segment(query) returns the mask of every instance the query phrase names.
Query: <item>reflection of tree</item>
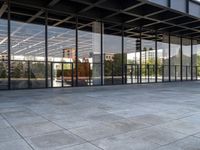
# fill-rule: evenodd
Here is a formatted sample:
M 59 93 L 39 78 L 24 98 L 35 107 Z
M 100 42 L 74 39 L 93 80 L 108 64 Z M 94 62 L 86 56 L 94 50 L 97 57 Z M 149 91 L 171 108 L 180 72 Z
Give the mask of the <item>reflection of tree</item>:
M 146 64 L 143 64 L 142 67 L 142 76 L 148 75 L 147 74 L 148 68 L 149 70 L 149 72 L 148 72 L 150 76 L 156 75 L 155 74 L 155 68 L 156 70 L 155 65 L 155 59 L 153 58 L 149 58 L 146 60 Z M 158 57 L 157 62 L 157 71 L 158 75 L 162 75 L 162 59 L 159 59 Z
M 197 55 L 197 75 L 200 76 L 200 55 Z
M 7 70 L 4 64 L 2 63 L 4 62 L 0 62 L 0 78 L 7 78 L 7 71 L 5 70 Z
M 113 68 L 113 75 L 115 76 L 119 76 L 121 75 L 122 63 L 122 54 L 114 54 L 112 62 L 111 60 L 105 60 L 104 65 L 105 63 L 104 72 L 105 76 L 109 76 L 112 75 L 112 66 Z M 123 61 L 126 62 L 126 60 Z
M 27 75 L 24 71 L 24 66 L 22 65 L 25 65 L 21 62 L 16 63 L 18 64 L 13 64 L 14 68 L 13 69 L 12 77 L 15 78 L 22 78 L 26 76 Z
M 32 63 L 31 68 L 31 78 L 44 78 L 45 76 L 45 64 L 41 62 L 42 63 L 38 62 L 36 63 Z

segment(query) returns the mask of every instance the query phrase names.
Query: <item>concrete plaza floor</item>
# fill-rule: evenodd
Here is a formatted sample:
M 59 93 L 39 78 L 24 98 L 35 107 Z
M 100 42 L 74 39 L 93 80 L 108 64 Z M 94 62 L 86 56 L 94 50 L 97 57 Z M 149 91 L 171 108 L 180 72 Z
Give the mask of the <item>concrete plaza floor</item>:
M 149 84 L 135 85 L 114 86 L 96 87 L 89 87 L 54 89 L 24 90 L 6 91 L 0 91 L 0 150 L 92 150 L 200 150 L 200 82 L 184 82 L 180 83 Z

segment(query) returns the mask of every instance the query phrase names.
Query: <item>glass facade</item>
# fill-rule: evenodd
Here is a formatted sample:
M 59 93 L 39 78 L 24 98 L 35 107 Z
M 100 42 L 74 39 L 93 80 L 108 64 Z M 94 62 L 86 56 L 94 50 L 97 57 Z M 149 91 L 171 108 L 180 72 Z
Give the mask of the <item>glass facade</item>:
M 142 67 L 141 65 L 142 73 L 142 82 L 155 82 L 155 75 L 156 73 L 155 68 L 156 52 L 157 50 L 155 48 L 155 33 L 150 33 L 150 35 L 143 32 L 142 35 L 141 46 L 141 55 Z
M 76 40 L 75 33 L 76 26 L 75 24 L 71 24 L 70 29 L 64 22 L 60 22 L 56 23 L 48 18 L 48 40 L 47 38 L 48 46 L 48 77 L 49 75 L 48 82 L 48 86 L 51 87 L 65 87 L 72 86 L 75 82 L 76 78 L 75 77 L 75 73 L 76 64 L 75 66 L 76 58 L 76 44 L 75 38 Z M 48 16 L 58 17 L 51 13 L 49 13 Z M 75 20 L 75 18 L 70 18 L 70 20 Z M 62 16 L 63 18 L 67 18 L 67 16 Z M 45 51 L 41 52 L 45 54 Z
M 171 48 L 170 51 L 171 51 L 170 54 L 170 65 L 171 63 L 170 70 L 170 75 L 171 81 L 176 81 L 181 79 L 181 38 L 179 37 L 171 36 L 170 39 L 170 44 L 171 42 L 170 47 Z
M 191 63 L 191 40 L 189 39 L 182 38 L 182 80 L 191 80 L 191 68 L 192 70 Z
M 161 34 L 157 35 L 157 62 L 158 68 L 157 66 L 158 70 L 157 72 L 158 74 L 158 82 L 165 82 L 169 81 L 169 67 L 170 69 L 169 64 L 169 36 L 166 34 Z
M 8 24 L 7 17 L 9 17 L 5 13 L 0 16 L 0 89 L 8 89 Z M 2 6 L 3 8 L 4 3 L 2 2 L 0 2 L 0 6 Z M 4 9 L 7 10 L 7 8 Z
M 138 48 L 138 44 L 140 39 L 138 38 L 137 37 L 138 36 L 136 33 L 136 37 L 130 37 L 126 36 L 124 38 L 124 63 L 128 65 L 125 65 L 125 71 L 124 75 L 126 83 L 129 84 L 138 83 L 139 67 L 139 61 L 140 49 Z
M 192 74 L 193 80 L 197 80 L 200 79 L 200 66 L 199 68 L 200 62 L 200 41 L 198 40 L 193 40 L 192 43 L 192 52 L 193 50 L 192 59 L 192 64 L 193 62 L 192 69 Z
M 104 59 L 104 83 L 105 85 L 116 84 L 122 84 L 122 37 L 120 36 L 105 34 L 103 35 L 104 49 L 103 53 Z
M 192 80 L 198 80 L 200 77 L 200 42 L 195 39 L 183 37 L 173 36 L 168 33 L 163 33 L 151 30 L 151 31 L 135 28 L 126 29 L 121 26 L 112 31 L 109 28 L 110 24 L 91 19 L 60 14 L 50 11 L 48 13 L 42 10 L 20 7 L 24 12 L 17 18 L 14 10 L 18 8 L 11 5 L 10 11 L 6 8 L 0 19 L 0 89 L 17 89 L 62 87 L 81 86 L 106 85 L 129 84 L 139 83 L 179 81 Z M 25 12 L 31 9 L 35 10 L 35 14 L 27 15 Z M 0 3 L 1 7 L 5 5 L 2 0 Z M 57 22 L 56 18 L 61 18 L 62 21 Z

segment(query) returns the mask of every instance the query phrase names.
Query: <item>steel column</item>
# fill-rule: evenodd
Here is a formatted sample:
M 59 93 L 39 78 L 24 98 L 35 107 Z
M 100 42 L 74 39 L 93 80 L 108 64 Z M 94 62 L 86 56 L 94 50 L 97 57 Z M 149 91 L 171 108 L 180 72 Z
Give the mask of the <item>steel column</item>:
M 180 76 L 181 82 L 183 79 L 183 61 L 182 57 L 183 53 L 183 39 L 184 38 L 180 37 L 180 47 L 181 45 L 180 50 L 180 74 L 181 78 Z
M 170 61 L 171 53 L 171 36 L 169 33 L 168 39 L 169 38 L 168 42 L 169 41 L 168 45 L 169 43 L 168 47 L 169 45 L 169 56 L 168 61 L 169 59 L 168 64 L 168 70 L 169 82 L 171 82 L 171 59 Z
M 45 87 L 48 88 L 48 12 L 46 9 L 45 14 L 45 81 L 46 79 L 45 83 Z
M 8 26 L 7 31 L 8 29 L 7 33 L 8 39 L 8 44 L 7 42 L 8 46 L 8 89 L 11 89 L 11 39 L 10 32 L 11 34 L 11 29 L 10 25 L 11 25 L 10 21 L 11 17 L 10 12 L 10 0 L 7 0 L 8 9 L 8 13 L 7 20 L 8 18 L 7 22 L 8 20 L 7 24 Z
M 122 84 L 124 84 L 124 28 L 122 25 L 122 31 L 121 40 L 122 44 L 121 42 L 122 46 L 121 44 L 122 48 L 121 46 L 122 50 L 122 57 L 121 68 L 122 66 L 121 70 L 122 80 Z
M 76 40 L 75 38 L 76 44 L 75 42 L 76 46 L 76 59 L 75 57 L 76 61 L 75 63 L 76 65 L 75 64 L 76 69 L 75 67 L 76 71 L 75 69 L 76 73 L 76 80 L 75 85 L 78 86 L 78 17 L 76 17 Z
M 158 59 L 157 56 L 158 58 L 157 49 L 157 38 L 158 40 L 157 31 L 156 33 L 155 46 L 155 81 L 157 84 L 158 70 Z
M 140 27 L 140 38 L 139 36 L 140 42 L 140 60 L 139 64 L 140 62 L 139 68 L 140 66 L 139 71 L 139 76 L 140 80 L 139 80 L 141 84 L 142 82 L 142 31 Z
M 191 39 L 191 80 L 193 80 L 193 39 Z
M 102 68 L 104 68 L 103 64 L 104 64 L 103 60 L 104 62 L 103 55 L 104 57 L 103 52 L 103 24 L 101 20 L 101 30 L 100 41 L 101 55 L 101 59 L 100 57 L 101 61 L 100 64 L 101 62 L 101 85 L 103 85 L 103 73 L 104 69 Z

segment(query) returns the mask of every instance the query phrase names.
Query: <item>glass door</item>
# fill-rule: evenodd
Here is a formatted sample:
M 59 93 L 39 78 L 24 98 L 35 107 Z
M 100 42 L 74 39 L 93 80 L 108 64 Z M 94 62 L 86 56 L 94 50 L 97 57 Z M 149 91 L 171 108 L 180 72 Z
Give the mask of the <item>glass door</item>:
M 66 87 L 73 86 L 73 78 L 74 74 L 73 63 L 67 62 L 52 62 L 51 68 L 52 66 L 51 77 L 51 83 L 52 87 Z

